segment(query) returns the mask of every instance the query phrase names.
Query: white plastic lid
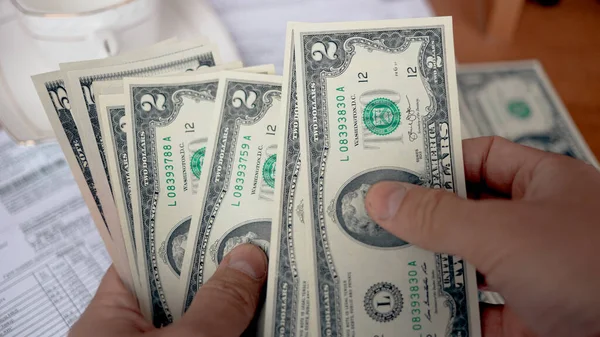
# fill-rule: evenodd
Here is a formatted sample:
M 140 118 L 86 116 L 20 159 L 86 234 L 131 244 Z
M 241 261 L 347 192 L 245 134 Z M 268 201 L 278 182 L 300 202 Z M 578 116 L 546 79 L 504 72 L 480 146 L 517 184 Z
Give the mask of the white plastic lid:
M 131 0 L 96 0 L 92 1 L 86 0 L 12 0 L 18 10 L 28 15 L 83 15 L 105 10 L 109 8 L 118 6 L 133 1 Z

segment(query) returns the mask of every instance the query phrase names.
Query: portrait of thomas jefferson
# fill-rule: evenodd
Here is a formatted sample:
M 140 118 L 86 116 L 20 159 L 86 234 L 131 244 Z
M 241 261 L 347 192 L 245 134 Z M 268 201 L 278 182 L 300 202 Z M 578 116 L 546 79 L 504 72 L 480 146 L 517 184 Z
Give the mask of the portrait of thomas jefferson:
M 341 209 L 343 218 L 347 229 L 357 234 L 362 235 L 376 236 L 381 234 L 385 231 L 371 219 L 367 212 L 365 204 L 365 199 L 371 185 L 362 183 L 358 189 L 349 191 L 345 195 L 341 196 Z
M 162 243 L 159 249 L 159 254 L 165 263 L 167 263 L 175 274 L 180 275 L 187 241 L 189 228 L 191 221 L 191 217 L 184 219 L 174 227 L 167 237 L 165 242 Z
M 171 243 L 171 247 L 172 257 L 175 264 L 176 270 L 180 271 L 182 267 L 185 250 L 187 240 L 188 236 L 188 232 L 175 237 Z
M 270 219 L 259 219 L 255 220 L 252 220 L 239 225 L 223 235 L 216 244 L 215 256 L 213 255 L 212 260 L 218 264 L 223 260 L 223 258 L 235 248 L 240 245 L 248 243 L 258 246 L 268 255 L 270 243 L 271 227 L 271 223 Z
M 224 247 L 223 254 L 224 256 L 231 252 L 234 248 L 238 246 L 246 243 L 250 243 L 259 247 L 268 255 L 269 249 L 269 245 L 270 245 L 269 241 L 264 240 L 259 237 L 255 232 L 249 232 L 242 236 L 233 237 L 227 240 Z
M 400 168 L 378 168 L 378 169 L 366 171 L 350 179 L 341 187 L 332 203 L 335 207 L 333 216 L 334 220 L 345 233 L 351 238 L 365 245 L 375 248 L 387 249 L 390 248 L 400 248 L 408 245 L 408 243 L 394 236 L 378 225 L 368 214 L 366 209 L 365 200 L 367 194 L 371 186 L 381 181 L 397 181 L 410 183 L 419 185 L 423 183 L 420 177 L 414 173 Z

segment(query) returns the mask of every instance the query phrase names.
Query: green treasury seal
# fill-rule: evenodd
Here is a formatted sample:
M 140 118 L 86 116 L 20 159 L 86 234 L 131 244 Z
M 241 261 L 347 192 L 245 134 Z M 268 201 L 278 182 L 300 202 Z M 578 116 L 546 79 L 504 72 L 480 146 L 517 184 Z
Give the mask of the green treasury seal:
M 276 159 L 276 155 L 274 154 L 269 157 L 265 162 L 263 166 L 262 175 L 265 182 L 269 187 L 274 188 L 275 184 L 275 173 Z
M 512 101 L 508 103 L 507 108 L 507 109 L 510 113 L 512 115 L 520 119 L 525 119 L 529 118 L 531 114 L 531 110 L 529 106 L 526 102 L 518 100 L 516 101 Z
M 204 147 L 195 152 L 192 156 L 191 161 L 191 168 L 192 172 L 197 179 L 199 179 L 201 174 L 203 162 L 204 162 L 206 148 Z
M 401 116 L 400 110 L 396 103 L 386 98 L 376 98 L 367 104 L 364 110 L 363 119 L 365 125 L 373 134 L 383 136 L 388 135 L 395 131 L 400 124 Z

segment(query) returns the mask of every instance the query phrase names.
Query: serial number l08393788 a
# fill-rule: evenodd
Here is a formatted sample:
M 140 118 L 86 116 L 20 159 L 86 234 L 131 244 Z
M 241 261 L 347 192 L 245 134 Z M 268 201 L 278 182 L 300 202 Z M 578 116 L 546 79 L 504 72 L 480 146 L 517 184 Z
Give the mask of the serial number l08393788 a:
M 167 206 L 173 207 L 177 205 L 176 195 L 175 176 L 173 162 L 172 155 L 173 157 L 171 141 L 171 137 L 166 137 L 162 139 L 164 145 L 162 146 L 164 161 L 166 189 L 167 189 L 167 197 L 174 200 Z

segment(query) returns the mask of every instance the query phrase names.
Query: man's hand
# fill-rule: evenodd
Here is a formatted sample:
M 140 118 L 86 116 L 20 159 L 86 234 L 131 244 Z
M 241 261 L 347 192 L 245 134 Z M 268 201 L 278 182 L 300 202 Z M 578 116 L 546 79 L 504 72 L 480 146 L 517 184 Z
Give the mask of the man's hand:
M 382 227 L 401 238 L 429 250 L 462 256 L 483 274 L 490 289 L 499 292 L 507 300 L 507 306 L 490 308 L 482 311 L 482 324 L 485 337 L 511 337 L 532 336 L 534 332 L 541 336 L 597 336 L 600 332 L 600 260 L 598 250 L 600 243 L 600 174 L 597 169 L 580 161 L 518 145 L 501 138 L 488 137 L 463 141 L 466 180 L 480 200 L 466 200 L 446 191 L 429 189 L 395 182 L 385 182 L 373 186 L 367 196 L 367 208 L 372 218 Z
M 235 337 L 240 336 L 252 320 L 259 302 L 261 290 L 267 277 L 267 259 L 262 250 L 250 244 L 246 244 L 236 248 L 226 256 L 211 279 L 200 288 L 191 306 L 181 320 L 163 329 L 156 329 L 141 314 L 136 299 L 124 286 L 113 267 L 109 269 L 102 281 L 94 298 L 78 322 L 73 327 L 68 336 L 80 337 L 161 336 L 210 336 Z

